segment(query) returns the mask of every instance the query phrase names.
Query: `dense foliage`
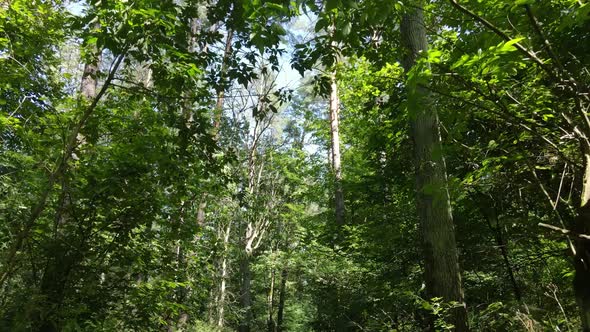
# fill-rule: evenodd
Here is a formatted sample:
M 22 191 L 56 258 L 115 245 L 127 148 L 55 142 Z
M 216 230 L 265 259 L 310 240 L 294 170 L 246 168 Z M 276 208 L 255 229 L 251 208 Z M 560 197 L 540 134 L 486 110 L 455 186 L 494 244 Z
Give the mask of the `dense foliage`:
M 371 1 L 333 0 L 260 1 L 140 0 L 130 1 L 6 0 L 0 6 L 0 331 L 445 331 L 590 331 L 590 3 L 584 0 L 437 0 Z M 456 296 L 441 292 L 439 284 L 458 287 Z M 461 276 L 439 267 L 438 262 L 448 260 Z

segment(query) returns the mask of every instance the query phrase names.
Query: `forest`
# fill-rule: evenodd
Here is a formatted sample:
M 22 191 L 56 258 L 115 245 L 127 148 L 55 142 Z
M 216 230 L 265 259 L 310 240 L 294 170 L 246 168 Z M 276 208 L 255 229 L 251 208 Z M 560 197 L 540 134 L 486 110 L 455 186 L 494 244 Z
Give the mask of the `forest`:
M 586 0 L 0 0 L 0 331 L 62 332 L 77 331 L 295 332 L 526 331 L 590 331 L 590 2 Z

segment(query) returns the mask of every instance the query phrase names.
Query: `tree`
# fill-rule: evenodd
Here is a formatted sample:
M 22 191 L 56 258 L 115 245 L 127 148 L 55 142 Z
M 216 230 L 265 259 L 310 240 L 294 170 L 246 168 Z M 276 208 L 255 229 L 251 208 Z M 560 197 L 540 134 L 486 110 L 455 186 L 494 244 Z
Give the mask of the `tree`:
M 422 2 L 415 2 L 402 17 L 400 28 L 402 39 L 406 52 L 403 64 L 408 76 L 406 83 L 407 91 L 407 108 L 409 115 L 414 145 L 414 156 L 416 177 L 417 207 L 419 217 L 424 259 L 424 271 L 428 298 L 440 297 L 445 301 L 457 301 L 459 305 L 452 314 L 452 322 L 458 331 L 468 331 L 467 321 L 461 281 L 450 201 L 447 186 L 447 177 L 440 136 L 437 111 L 429 93 L 421 84 L 425 83 L 427 65 L 419 58 L 427 56 L 428 51 L 426 31 L 423 15 Z
M 344 226 L 345 208 L 344 197 L 342 185 L 342 171 L 340 147 L 339 122 L 339 104 L 338 85 L 336 79 L 336 72 L 334 71 L 330 73 L 330 86 L 329 109 L 330 132 L 331 138 L 331 161 L 334 174 L 334 184 L 335 188 L 334 192 L 335 208 L 336 224 L 340 227 Z

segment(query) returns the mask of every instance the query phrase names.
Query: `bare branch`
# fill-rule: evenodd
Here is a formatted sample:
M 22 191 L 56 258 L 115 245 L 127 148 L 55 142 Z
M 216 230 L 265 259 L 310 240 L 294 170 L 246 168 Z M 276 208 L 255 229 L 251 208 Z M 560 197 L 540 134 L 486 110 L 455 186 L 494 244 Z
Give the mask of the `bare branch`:
M 572 235 L 583 239 L 590 240 L 590 235 L 582 234 L 563 228 L 543 223 L 539 223 L 538 226 L 546 228 L 560 232 L 563 234 L 568 235 Z

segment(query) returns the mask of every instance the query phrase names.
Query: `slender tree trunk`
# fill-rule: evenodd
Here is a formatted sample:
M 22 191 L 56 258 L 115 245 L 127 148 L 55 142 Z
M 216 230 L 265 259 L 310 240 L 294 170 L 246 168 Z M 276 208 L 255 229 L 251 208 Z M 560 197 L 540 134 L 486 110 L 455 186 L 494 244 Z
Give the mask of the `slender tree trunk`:
M 221 262 L 221 278 L 219 290 L 218 302 L 217 306 L 218 310 L 217 319 L 218 317 L 217 324 L 218 327 L 223 327 L 225 324 L 225 304 L 226 292 L 227 284 L 226 286 L 227 278 L 227 263 L 228 261 L 225 252 Z
M 268 295 L 267 305 L 268 309 L 268 321 L 267 319 L 268 332 L 275 332 L 276 326 L 276 324 L 274 318 L 274 305 L 275 299 L 274 301 L 275 291 L 275 272 L 274 268 L 272 268 L 270 274 L 270 287 Z
M 279 302 L 277 310 L 277 317 L 276 332 L 282 332 L 283 324 L 284 310 L 286 298 L 286 285 L 288 277 L 288 271 L 286 267 L 281 271 L 281 282 L 280 287 Z
M 507 243 L 504 239 L 500 225 L 496 226 L 496 239 L 497 243 L 500 248 L 501 252 L 508 276 L 512 286 L 516 300 L 520 302 L 522 301 L 522 294 L 518 285 L 514 272 L 514 270 L 510 261 L 508 252 Z
M 577 237 L 574 242 L 576 251 L 574 265 L 576 273 L 573 282 L 575 295 L 580 311 L 580 315 L 582 326 L 584 332 L 590 332 L 590 240 Z M 574 231 L 580 234 L 590 234 L 590 144 L 586 141 L 582 147 L 584 159 L 584 174 L 582 180 L 582 187 L 581 200 L 574 226 Z
M 215 136 L 217 137 L 220 128 L 222 116 L 225 88 L 226 87 L 222 86 L 218 88 L 218 96 L 216 106 L 215 108 L 214 123 Z M 221 67 L 221 71 L 220 75 L 221 77 L 221 81 L 223 82 L 228 65 L 229 58 L 232 52 L 232 48 L 233 30 L 228 29 L 226 39 L 223 58 Z
M 334 175 L 335 191 L 335 211 L 336 225 L 340 226 L 344 225 L 345 211 L 344 197 L 343 193 L 342 182 L 341 156 L 340 151 L 339 118 L 339 97 L 335 71 L 333 71 L 330 76 L 330 90 L 329 115 L 332 151 L 331 158 Z
M 500 247 L 502 256 L 507 270 L 508 275 L 512 285 L 515 297 L 517 301 L 522 302 L 522 295 L 514 274 L 514 270 L 510 261 L 508 253 L 507 244 L 503 239 L 501 228 L 498 228 L 497 232 L 498 232 L 497 242 L 499 247 Z
M 230 235 L 232 222 L 230 221 L 225 229 L 223 241 L 223 250 L 221 264 L 221 276 L 219 293 L 217 307 L 218 311 L 217 316 L 217 327 L 223 327 L 225 323 L 225 315 L 226 289 L 226 285 L 228 274 L 228 260 L 227 258 L 228 252 L 229 239 Z
M 329 114 L 331 141 L 331 159 L 334 176 L 335 217 L 337 232 L 335 238 L 337 242 L 338 240 L 341 228 L 344 224 L 345 218 L 345 211 L 344 198 L 342 184 L 342 176 L 341 159 L 340 146 L 339 123 L 339 96 L 335 70 L 330 73 L 330 89 Z M 347 331 L 348 320 L 346 319 L 346 315 L 343 314 L 338 316 L 336 324 L 336 332 L 342 332 Z M 333 289 L 340 304 L 340 294 L 337 288 Z M 337 310 L 344 310 L 342 307 Z
M 191 84 L 186 84 L 185 89 L 182 94 L 185 99 L 182 105 L 182 120 L 183 122 L 179 131 L 180 139 L 180 145 L 182 153 L 186 155 L 193 132 L 194 113 L 193 100 L 195 94 L 192 88 Z M 185 250 L 181 245 L 180 234 L 175 247 L 177 271 L 176 281 L 188 281 L 188 277 L 185 273 L 187 265 Z M 189 34 L 187 52 L 194 54 L 197 52 L 197 36 L 201 27 L 200 23 L 202 18 L 197 17 L 190 19 L 189 27 Z M 175 321 L 172 316 L 169 320 L 168 330 L 173 332 L 177 328 L 182 328 L 190 318 L 186 311 L 180 311 Z M 190 287 L 186 286 L 182 286 L 175 290 L 175 299 L 178 304 L 183 304 L 189 296 Z M 185 206 L 193 203 L 194 197 L 189 200 L 181 202 L 178 224 L 179 233 L 185 222 L 184 213 Z M 200 223 L 200 210 L 197 211 L 197 223 Z
M 409 78 L 406 85 L 408 97 L 408 109 L 413 140 L 416 177 L 417 204 L 423 248 L 426 289 L 428 298 L 440 297 L 446 302 L 455 301 L 463 305 L 459 308 L 454 309 L 451 314 L 451 322 L 455 325 L 456 331 L 468 331 L 467 318 L 464 303 L 453 222 L 447 183 L 446 167 L 443 155 L 437 114 L 428 91 L 424 88 L 417 85 Z M 403 65 L 407 73 L 414 68 L 416 72 L 412 75 L 424 74 L 415 67 L 419 54 L 427 51 L 427 40 L 421 0 L 414 2 L 402 18 L 401 27 L 402 42 L 406 50 Z
M 240 263 L 240 267 L 242 279 L 241 285 L 240 298 L 240 304 L 243 311 L 243 316 L 240 321 L 238 331 L 241 332 L 250 332 L 250 328 L 252 320 L 252 314 L 251 283 L 251 269 L 250 271 L 251 256 L 248 254 L 244 254 Z

